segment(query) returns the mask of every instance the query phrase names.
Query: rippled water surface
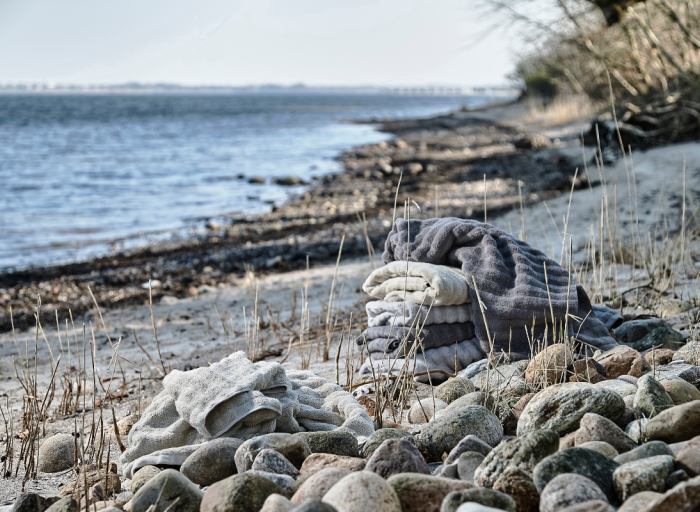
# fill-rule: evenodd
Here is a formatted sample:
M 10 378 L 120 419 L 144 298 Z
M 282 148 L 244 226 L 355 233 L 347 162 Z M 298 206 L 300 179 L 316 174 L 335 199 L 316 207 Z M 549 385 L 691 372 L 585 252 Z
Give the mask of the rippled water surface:
M 301 191 L 300 187 L 248 184 L 247 177 L 299 176 L 305 180 L 340 169 L 334 158 L 345 148 L 388 138 L 370 126 L 340 122 L 348 118 L 417 117 L 447 112 L 466 104 L 472 107 L 488 100 L 484 97 L 280 94 L 274 95 L 184 96 L 0 96 L 0 270 L 72 260 L 138 244 L 158 236 L 182 236 L 203 223 L 202 219 L 230 212 L 262 212 L 273 202 L 281 203 L 289 193 Z

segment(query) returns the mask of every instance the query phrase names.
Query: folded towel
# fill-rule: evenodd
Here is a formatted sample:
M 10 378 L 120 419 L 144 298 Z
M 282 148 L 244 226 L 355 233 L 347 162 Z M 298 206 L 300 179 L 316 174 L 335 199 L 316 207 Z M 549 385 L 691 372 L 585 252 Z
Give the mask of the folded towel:
M 426 350 L 446 346 L 452 346 L 457 343 L 474 338 L 475 332 L 473 322 L 464 323 L 444 324 L 437 324 L 426 326 L 390 326 L 370 327 L 357 337 L 355 341 L 356 345 L 367 353 L 374 354 L 380 354 L 386 357 L 393 356 L 400 356 L 410 351 L 410 346 L 415 343 L 417 338 L 420 342 L 422 350 Z
M 444 306 L 464 304 L 469 300 L 467 284 L 461 271 L 457 268 L 446 266 L 440 266 L 426 263 L 404 262 L 397 261 L 388 264 L 373 271 L 363 285 L 363 290 L 371 296 L 379 298 L 389 302 L 397 302 L 406 301 L 429 306 Z
M 415 326 L 439 324 L 465 323 L 471 320 L 471 309 L 469 305 L 433 306 L 422 305 L 409 302 L 389 302 L 382 300 L 367 302 L 366 307 L 369 327 L 392 326 Z
M 212 365 L 185 372 L 173 371 L 164 380 L 164 390 L 155 398 L 129 433 L 128 448 L 121 456 L 125 475 L 129 478 L 138 467 L 162 460 L 177 460 L 188 449 L 180 449 L 220 437 L 235 437 L 243 440 L 267 433 L 278 432 L 292 433 L 309 431 L 341 429 L 353 433 L 361 442 L 374 432 L 373 423 L 364 409 L 351 395 L 339 386 L 309 372 L 292 371 L 286 372 L 280 364 L 267 362 L 251 363 L 242 352 L 237 352 Z
M 407 371 L 412 375 L 425 373 L 425 375 L 415 375 L 414 380 L 418 382 L 439 382 L 444 380 L 448 377 L 443 372 L 453 374 L 465 368 L 470 364 L 485 357 L 478 340 L 474 338 L 454 345 L 430 349 L 420 352 L 413 358 L 407 360 L 401 357 L 386 359 L 375 359 L 373 354 L 364 362 L 359 371 L 361 377 L 370 379 L 373 375 L 386 374 L 397 375 L 408 364 Z M 427 371 L 431 371 L 428 377 Z
M 611 336 L 603 333 L 605 326 L 597 317 L 583 289 L 577 285 L 568 271 L 536 249 L 493 226 L 478 221 L 453 218 L 436 218 L 424 220 L 397 220 L 387 238 L 382 260 L 388 265 L 406 261 L 458 266 L 464 273 L 471 304 L 471 319 L 475 325 L 475 332 L 483 351 L 489 353 L 491 342 L 497 351 L 509 352 L 514 359 L 529 357 L 532 340 L 542 339 L 547 331 L 548 342 L 552 340 L 553 318 L 559 326 L 564 323 L 567 313 L 586 319 L 580 326 L 569 321 L 569 335 L 578 337 L 595 348 L 606 350 L 618 345 Z M 484 308 L 482 313 L 477 294 Z

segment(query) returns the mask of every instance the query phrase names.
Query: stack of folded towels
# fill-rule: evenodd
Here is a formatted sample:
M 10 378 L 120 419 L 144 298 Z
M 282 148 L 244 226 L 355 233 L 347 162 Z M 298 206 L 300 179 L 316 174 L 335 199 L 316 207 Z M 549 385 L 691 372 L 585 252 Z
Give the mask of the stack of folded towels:
M 361 377 L 398 372 L 406 365 L 416 380 L 425 382 L 441 378 L 459 371 L 490 353 L 505 354 L 512 360 L 529 358 L 538 345 L 560 341 L 566 327 L 568 339 L 576 341 L 579 353 L 592 353 L 595 349 L 608 350 L 617 345 L 609 331 L 623 320 L 617 312 L 605 306 L 592 306 L 585 291 L 568 271 L 540 251 L 492 225 L 469 219 L 436 218 L 423 220 L 397 220 L 387 238 L 383 255 L 384 266 L 374 271 L 363 285 L 364 292 L 381 300 L 367 303 L 368 327 L 356 340 L 357 347 L 368 356 L 360 369 Z

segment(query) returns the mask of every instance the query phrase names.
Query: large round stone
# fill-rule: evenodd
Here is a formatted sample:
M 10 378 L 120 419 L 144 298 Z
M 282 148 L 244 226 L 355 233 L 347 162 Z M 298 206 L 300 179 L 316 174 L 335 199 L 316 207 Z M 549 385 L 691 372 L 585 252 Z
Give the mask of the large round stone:
M 627 452 L 637 447 L 637 444 L 621 429 L 612 421 L 597 414 L 591 413 L 586 413 L 582 418 L 580 422 L 580 427 L 576 432 L 575 443 L 577 446 L 590 441 L 602 441 L 608 443 L 619 453 Z
M 325 453 L 343 456 L 356 457 L 359 455 L 359 451 L 357 438 L 351 433 L 343 430 L 334 430 L 332 431 L 304 432 L 296 434 L 296 436 L 303 438 L 309 446 L 311 453 Z
M 402 512 L 439 512 L 443 500 L 449 492 L 473 488 L 473 484 L 464 481 L 432 476 L 413 473 L 405 473 L 392 476 L 387 481 L 394 489 L 399 499 Z M 378 508 L 374 510 L 382 510 Z
M 700 401 L 695 401 L 685 404 L 676 406 L 665 410 L 650 420 L 646 425 L 646 434 L 650 440 L 660 440 L 669 443 L 674 443 L 688 440 L 700 434 Z
M 587 477 L 578 474 L 570 473 L 564 473 L 558 475 L 547 484 L 542 491 L 540 498 L 540 512 L 557 512 L 569 506 L 593 500 L 600 500 L 607 501 L 606 496 L 597 484 Z
M 518 512 L 538 512 L 540 496 L 538 491 L 533 481 L 531 474 L 520 469 L 516 468 L 507 468 L 493 485 L 493 489 L 504 493 L 512 497 L 516 501 Z
M 616 456 L 614 460 L 620 464 L 624 464 L 630 462 L 660 455 L 666 455 L 673 456 L 673 452 L 667 444 L 661 441 L 650 441 L 626 453 Z
M 694 386 L 688 382 L 682 380 L 670 379 L 669 380 L 665 380 L 661 383 L 664 389 L 668 394 L 673 402 L 674 405 L 679 405 L 691 402 L 695 400 L 700 400 L 700 391 Z
M 202 499 L 202 493 L 198 487 L 178 471 L 169 469 L 162 471 L 146 482 L 135 494 L 131 502 L 131 512 L 162 512 L 175 509 L 185 512 L 199 512 Z
M 366 441 L 362 448 L 362 457 L 367 458 L 386 440 L 395 438 L 412 437 L 410 433 L 404 430 L 396 428 L 383 428 L 375 431 Z
M 673 470 L 674 466 L 674 457 L 667 455 L 660 455 L 626 463 L 620 466 L 614 471 L 613 476 L 615 486 L 622 501 L 639 492 L 645 491 L 664 492 L 666 485 L 666 479 Z
M 201 501 L 200 512 L 239 512 L 260 510 L 268 497 L 273 494 L 279 494 L 284 495 L 285 493 L 280 487 L 268 479 L 258 475 L 238 474 L 229 477 L 210 486 L 206 491 Z
M 380 510 L 390 512 L 402 512 L 402 508 L 398 497 L 391 485 L 377 474 L 365 471 L 350 474 L 338 482 L 325 494 L 323 501 L 331 505 L 339 512 L 372 512 Z
M 38 461 L 38 470 L 47 473 L 53 473 L 63 471 L 72 467 L 76 458 L 74 453 L 75 449 L 75 439 L 73 435 L 69 434 L 57 434 L 48 438 L 40 445 Z
M 292 503 L 296 505 L 300 505 L 306 501 L 312 499 L 322 499 L 328 491 L 338 482 L 347 476 L 352 473 L 348 469 L 340 468 L 334 468 L 330 467 L 321 470 L 307 478 L 300 486 L 291 499 Z
M 546 428 L 554 430 L 560 434 L 568 433 L 578 428 L 581 418 L 588 412 L 595 413 L 615 421 L 625 412 L 625 403 L 620 395 L 611 390 L 586 383 L 566 383 L 549 387 L 538 393 L 528 404 L 523 411 L 518 422 L 517 432 L 518 436 Z
M 441 505 L 440 512 L 456 512 L 463 503 L 477 503 L 481 505 L 499 510 L 510 512 L 516 512 L 517 505 L 513 498 L 504 493 L 488 489 L 475 488 L 450 492 L 443 500 Z
M 545 386 L 563 382 L 567 373 L 567 367 L 573 363 L 573 354 L 570 348 L 565 344 L 559 343 L 548 346 L 537 354 L 529 363 L 525 372 L 525 379 L 530 383 L 544 387 Z
M 464 395 L 475 391 L 474 384 L 468 379 L 460 378 L 451 378 L 438 386 L 435 390 L 434 394 L 435 398 L 440 400 L 448 404 L 454 401 Z
M 395 474 L 402 473 L 415 473 L 430 474 L 430 470 L 427 463 L 413 441 L 406 438 L 401 439 L 389 439 L 383 442 L 374 452 L 367 462 L 365 470 L 373 472 L 386 479 Z
M 693 365 L 700 366 L 700 341 L 690 341 L 676 351 L 672 359 L 674 361 L 684 361 L 688 363 Z
M 188 456 L 181 466 L 180 471 L 194 483 L 204 486 L 210 485 L 227 477 L 237 473 L 235 461 L 235 455 L 237 450 L 244 441 L 233 438 L 219 438 L 208 442 Z
M 600 355 L 594 357 L 594 360 L 603 367 L 608 378 L 613 379 L 626 375 L 631 375 L 635 377 L 639 377 L 650 370 L 650 366 L 638 351 L 627 346 L 621 345 L 607 351 Z
M 671 408 L 674 404 L 671 398 L 665 390 L 661 383 L 655 379 L 650 375 L 645 375 L 638 380 L 637 385 L 638 388 L 634 400 L 634 408 L 647 418 L 652 418 L 664 410 Z
M 252 468 L 252 465 L 259 452 L 264 449 L 271 449 L 277 451 L 287 458 L 296 468 L 300 468 L 304 461 L 311 453 L 308 443 L 301 436 L 283 433 L 273 433 L 252 438 L 242 443 L 235 453 L 235 462 L 238 473 L 243 473 Z
M 430 421 L 435 415 L 437 411 L 447 408 L 447 403 L 439 399 L 435 398 L 435 399 L 429 397 L 421 400 L 417 400 L 410 408 L 407 416 L 410 424 L 424 424 Z M 469 382 L 468 380 L 460 379 Z

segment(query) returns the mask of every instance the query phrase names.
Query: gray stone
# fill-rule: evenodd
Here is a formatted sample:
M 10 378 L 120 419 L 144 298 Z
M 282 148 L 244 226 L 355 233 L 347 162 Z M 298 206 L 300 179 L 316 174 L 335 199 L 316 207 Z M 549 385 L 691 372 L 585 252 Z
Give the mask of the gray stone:
M 435 398 L 435 399 L 429 397 L 421 400 L 416 400 L 410 408 L 407 417 L 410 424 L 424 424 L 431 420 L 435 415 L 437 411 L 447 408 L 447 403 L 439 399 Z
M 339 512 L 372 512 L 380 510 L 390 512 L 402 512 L 401 504 L 397 495 L 391 485 L 377 474 L 367 471 L 362 471 L 350 474 L 335 484 L 325 495 L 323 502 L 330 504 Z
M 460 456 L 457 462 L 457 471 L 459 479 L 472 483 L 474 483 L 476 469 L 480 466 L 484 459 L 483 455 L 477 452 L 463 452 Z
M 604 369 L 606 374 L 609 379 L 616 379 L 619 377 L 625 377 L 629 375 L 638 377 L 650 370 L 649 364 L 638 351 L 624 345 L 618 345 L 610 350 L 594 356 L 594 360 L 600 364 Z
M 65 496 L 54 503 L 45 511 L 48 512 L 78 512 L 79 508 L 78 502 L 69 496 Z
M 591 413 L 586 413 L 582 418 L 580 422 L 580 427 L 576 432 L 575 444 L 577 446 L 590 441 L 602 441 L 608 443 L 619 453 L 627 452 L 637 447 L 637 444 L 621 429 L 612 421 L 597 414 Z
M 682 361 L 672 361 L 671 363 L 662 366 L 658 366 L 654 373 L 658 381 L 662 381 L 674 377 L 678 377 L 695 386 L 700 385 L 700 366 L 692 365 Z
M 291 512 L 295 507 L 291 501 L 285 497 L 277 494 L 272 494 L 268 496 L 259 512 Z
M 531 474 L 520 469 L 515 467 L 506 469 L 494 484 L 493 489 L 509 495 L 516 501 L 518 512 L 539 512 L 539 507 L 540 495 L 533 481 Z
M 47 473 L 53 473 L 63 471 L 72 467 L 76 459 L 74 454 L 75 446 L 75 439 L 73 435 L 69 434 L 57 434 L 48 438 L 40 445 L 38 461 L 38 470 Z
M 677 485 L 690 479 L 689 475 L 683 469 L 679 469 L 671 472 L 667 477 L 665 483 L 665 489 L 672 489 Z
M 542 429 L 501 443 L 485 458 L 475 473 L 475 482 L 482 487 L 491 488 L 497 480 L 506 469 L 515 467 L 531 473 L 538 463 L 558 450 L 559 446 L 559 436 L 555 431 L 548 429 Z
M 618 510 L 618 512 L 639 512 L 643 510 L 651 503 L 663 494 L 651 491 L 642 491 L 630 497 L 622 504 Z
M 601 441 L 589 441 L 576 446 L 587 449 L 595 451 L 609 458 L 613 459 L 619 455 L 618 451 L 611 445 L 609 443 Z
M 684 340 L 684 336 L 679 332 L 665 326 L 661 326 L 653 330 L 637 341 L 630 344 L 631 347 L 638 351 L 642 352 L 650 349 L 653 347 L 661 347 L 674 349 L 680 346 Z
M 456 377 L 449 379 L 440 385 L 435 389 L 434 396 L 447 404 L 452 402 L 464 395 L 475 391 L 475 385 L 468 379 Z
M 594 481 L 605 494 L 611 503 L 617 503 L 617 496 L 612 476 L 614 471 L 619 467 L 618 463 L 595 451 L 579 448 L 570 448 L 558 452 L 542 460 L 535 468 L 533 472 L 533 480 L 540 493 L 548 483 L 559 474 L 568 473 L 575 473 L 586 477 Z
M 343 456 L 355 457 L 359 457 L 359 449 L 357 439 L 353 434 L 347 431 L 339 430 L 331 431 L 303 432 L 295 435 L 301 437 L 307 442 L 311 453 L 325 453 Z
M 259 471 L 283 475 L 287 475 L 294 479 L 299 475 L 299 471 L 295 468 L 291 462 L 287 460 L 284 456 L 275 450 L 268 449 L 264 449 L 259 452 L 252 465 L 251 469 Z
M 362 458 L 369 458 L 374 451 L 387 439 L 406 438 L 412 438 L 413 436 L 408 432 L 404 430 L 396 428 L 383 428 L 375 431 L 366 441 L 362 448 Z
M 700 341 L 690 341 L 676 351 L 672 359 L 674 361 L 683 361 L 692 365 L 700 366 Z
M 637 391 L 637 387 L 636 384 L 632 384 L 624 380 L 618 379 L 612 379 L 608 380 L 604 380 L 597 383 L 593 385 L 598 388 L 604 388 L 615 392 L 619 395 L 624 399 L 626 397 L 630 395 L 635 395 Z
M 643 459 L 660 455 L 674 456 L 673 452 L 667 444 L 661 441 L 650 441 L 626 453 L 618 455 L 614 460 L 620 464 L 626 464 L 626 463 Z
M 558 510 L 558 512 L 615 512 L 615 508 L 605 501 L 601 500 L 592 500 L 580 503 Z
M 402 512 L 439 512 L 443 500 L 450 492 L 474 488 L 473 484 L 463 481 L 413 473 L 406 473 L 391 476 L 387 481 L 395 491 L 400 501 Z
M 523 374 L 523 370 L 516 365 L 502 365 L 495 368 L 483 369 L 476 375 L 470 379 L 477 390 L 487 389 L 492 392 L 498 391 L 515 379 L 520 378 Z
M 181 473 L 198 485 L 207 486 L 237 473 L 235 458 L 236 451 L 244 441 L 233 438 L 219 438 L 208 442 L 188 456 L 180 468 Z
M 245 475 L 258 476 L 267 479 L 278 486 L 281 490 L 280 494 L 288 498 L 290 498 L 297 491 L 298 487 L 297 483 L 291 476 L 284 474 L 279 474 L 253 469 L 246 472 Z
M 313 499 L 315 500 L 310 500 L 292 509 L 290 512 L 337 512 L 337 509 L 328 503 L 323 502 L 317 499 Z
M 140 468 L 135 472 L 131 480 L 129 491 L 135 494 L 140 488 L 152 478 L 161 472 L 161 470 L 154 466 L 148 465 Z
M 460 455 L 465 452 L 470 451 L 480 453 L 486 457 L 491 452 L 492 448 L 475 435 L 469 435 L 464 438 L 450 451 L 448 456 L 445 460 L 445 464 L 451 464 L 457 461 Z
M 700 476 L 684 482 L 682 482 L 659 497 L 649 505 L 645 512 L 696 512 L 700 503 Z
M 517 432 L 519 436 L 542 429 L 551 429 L 563 434 L 577 429 L 581 418 L 588 412 L 595 413 L 615 421 L 625 412 L 625 404 L 621 396 L 613 391 L 586 383 L 565 383 L 551 386 L 538 393 L 527 405 L 523 411 L 518 422 Z
M 430 474 L 430 470 L 427 463 L 418 449 L 415 444 L 407 439 L 389 439 L 383 442 L 374 452 L 367 462 L 365 470 L 373 472 L 386 479 L 395 474 L 402 473 L 415 473 Z
M 300 468 L 304 461 L 311 453 L 309 446 L 303 437 L 296 435 L 281 433 L 274 433 L 255 437 L 242 443 L 236 452 L 234 458 L 238 473 L 243 473 L 251 468 L 254 461 L 260 451 L 264 449 L 272 449 L 279 452 L 292 463 L 295 467 Z
M 460 479 L 458 468 L 458 463 L 456 462 L 451 464 L 441 464 L 435 469 L 430 473 L 435 476 L 447 478 Z
M 547 484 L 542 491 L 540 498 L 540 512 L 556 512 L 567 507 L 588 501 L 597 500 L 607 501 L 606 495 L 596 483 L 587 477 L 573 473 L 564 473 L 558 475 Z
M 208 487 L 201 501 L 200 512 L 218 512 L 259 511 L 263 506 L 267 498 L 274 493 L 284 495 L 284 491 L 277 485 L 268 479 L 258 475 L 246 474 L 233 475 Z
M 516 512 L 517 506 L 513 498 L 503 493 L 489 489 L 474 488 L 456 491 L 453 491 L 446 495 L 441 504 L 440 512 L 456 512 L 461 504 L 472 502 L 499 510 L 510 512 Z
M 342 479 L 352 473 L 348 470 L 343 468 L 335 468 L 331 467 L 323 469 L 312 475 L 304 481 L 291 499 L 292 503 L 299 505 L 310 499 L 321 499 L 325 496 L 326 492 Z
M 674 405 L 679 405 L 691 402 L 695 400 L 700 400 L 700 391 L 694 386 L 687 381 L 674 379 L 670 379 L 662 381 L 662 384 L 665 390 L 671 398 Z
M 485 392 L 479 391 L 474 391 L 476 392 L 469 393 L 455 400 L 445 408 L 436 412 L 435 417 L 439 418 L 445 415 L 468 406 L 483 406 L 492 411 L 496 410 L 496 403 L 492 396 L 491 396 Z
M 660 382 L 659 382 L 650 375 L 645 375 L 639 379 L 637 392 L 634 401 L 634 406 L 637 411 L 645 417 L 652 418 L 662 411 L 673 407 L 673 401 Z
M 176 507 L 178 511 L 189 512 L 199 512 L 202 499 L 202 493 L 196 485 L 179 472 L 172 469 L 165 469 L 150 479 L 136 492 L 131 502 L 131 512 L 163 512 L 172 505 L 171 510 Z
M 358 457 L 349 457 L 330 454 L 318 453 L 309 456 L 304 462 L 300 470 L 302 476 L 307 477 L 325 468 L 332 467 L 344 468 L 350 471 L 359 471 L 364 469 L 366 464 L 366 460 Z
M 56 502 L 58 498 L 46 498 L 34 493 L 23 493 L 18 497 L 10 510 L 13 512 L 43 512 Z
M 618 467 L 613 474 L 614 483 L 621 500 L 624 501 L 632 495 L 642 491 L 647 491 L 664 492 L 666 479 L 673 470 L 674 466 L 674 458 L 667 455 L 656 456 L 625 463 Z
M 640 444 L 646 441 L 647 437 L 646 430 L 646 426 L 649 420 L 649 419 L 641 417 L 638 419 L 636 419 L 629 423 L 625 429 L 625 433 L 634 441 Z
M 429 461 L 441 461 L 443 453 L 448 453 L 466 436 L 470 434 L 475 435 L 490 446 L 494 446 L 499 443 L 503 436 L 503 427 L 497 416 L 487 409 L 480 406 L 467 406 L 436 419 L 422 427 L 416 439 L 418 448 L 429 457 Z
M 669 443 L 674 443 L 688 440 L 700 434 L 700 401 L 695 401 L 686 404 L 675 406 L 662 412 L 653 418 L 649 420 L 646 426 L 646 435 L 651 440 L 660 440 Z
M 629 344 L 636 342 L 655 329 L 660 327 L 669 326 L 665 321 L 659 318 L 650 318 L 648 319 L 643 319 L 633 320 L 625 322 L 615 329 L 614 330 L 615 337 L 620 343 Z

